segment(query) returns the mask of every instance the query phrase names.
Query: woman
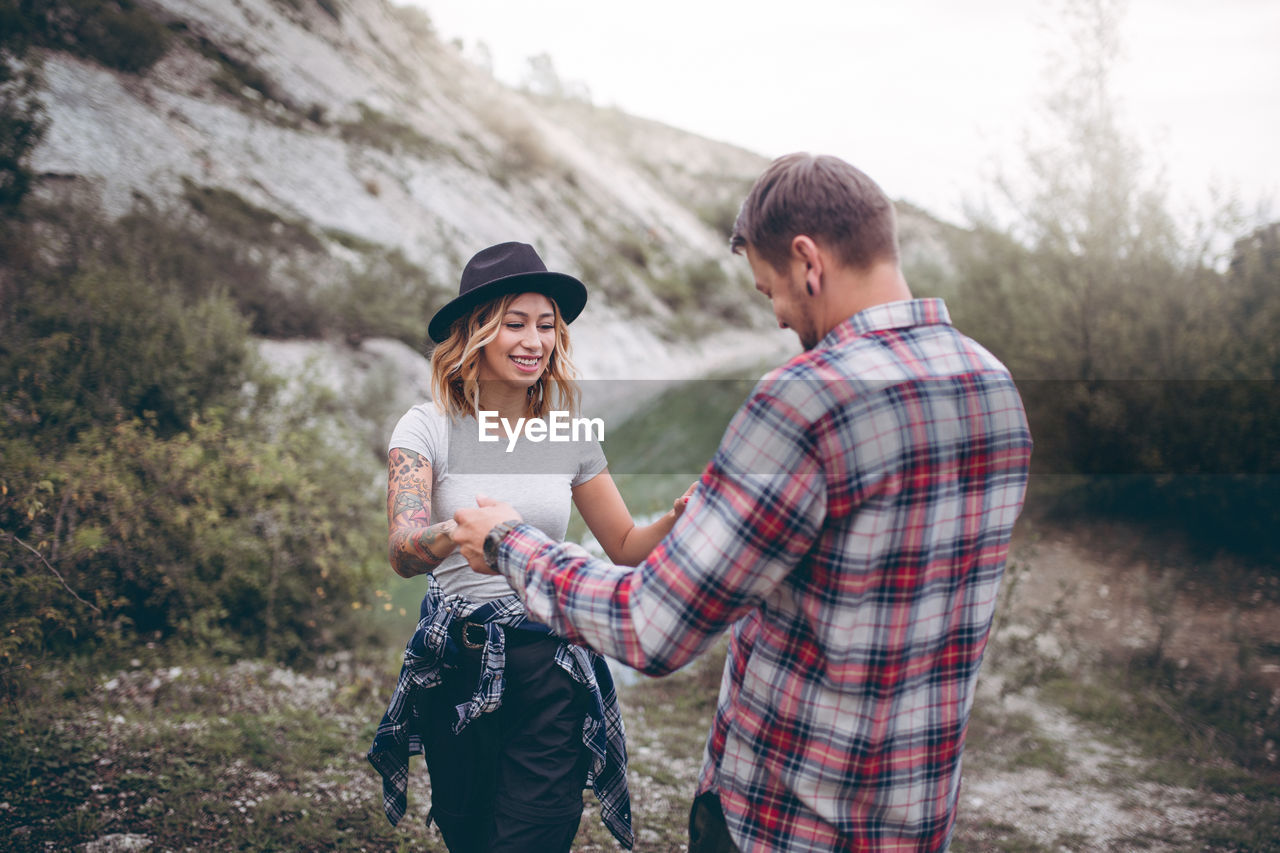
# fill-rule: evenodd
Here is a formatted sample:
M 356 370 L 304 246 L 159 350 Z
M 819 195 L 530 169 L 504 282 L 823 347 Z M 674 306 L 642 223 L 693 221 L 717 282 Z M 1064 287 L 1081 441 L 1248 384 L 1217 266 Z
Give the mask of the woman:
M 632 843 L 622 728 L 607 667 L 596 654 L 561 640 L 524 617 L 521 605 L 503 577 L 473 573 L 452 543 L 453 513 L 483 493 L 513 503 L 526 521 L 563 540 L 572 503 L 613 562 L 637 565 L 668 532 L 689 498 L 686 492 L 658 522 L 636 527 L 609 473 L 598 441 L 581 439 L 559 444 L 523 440 L 482 441 L 478 416 L 508 424 L 574 409 L 578 395 L 569 350 L 568 326 L 586 305 L 586 288 L 574 277 L 549 271 L 530 245 L 506 242 L 481 251 L 464 267 L 458 296 L 431 319 L 433 404 L 415 406 L 398 423 L 390 443 L 388 486 L 391 565 L 400 576 L 429 575 L 418 629 L 408 646 L 400 682 L 368 758 L 383 773 L 387 813 L 394 824 L 404 812 L 407 755 L 424 751 L 431 781 L 432 814 L 451 853 L 568 850 L 581 819 L 581 793 L 589 778 L 601 801 L 601 818 L 626 848 Z

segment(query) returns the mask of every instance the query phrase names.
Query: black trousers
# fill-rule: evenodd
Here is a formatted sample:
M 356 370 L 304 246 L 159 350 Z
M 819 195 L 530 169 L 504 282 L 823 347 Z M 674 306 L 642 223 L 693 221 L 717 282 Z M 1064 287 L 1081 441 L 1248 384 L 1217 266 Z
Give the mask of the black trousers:
M 457 736 L 451 730 L 458 716 L 454 707 L 467 701 L 474 691 L 480 668 L 480 650 L 464 650 L 457 669 L 448 671 L 442 686 L 429 691 L 431 724 L 424 744 L 431 787 L 432 815 L 451 853 L 554 853 L 569 850 L 581 819 L 590 754 L 582 739 L 582 727 L 590 698 L 586 688 L 573 680 L 553 659 L 560 640 L 540 637 L 530 642 L 507 642 L 503 703 L 498 710 L 474 720 Z
M 728 832 L 720 800 L 716 793 L 709 791 L 696 797 L 691 808 L 689 823 L 689 838 L 688 853 L 738 853 L 738 849 Z

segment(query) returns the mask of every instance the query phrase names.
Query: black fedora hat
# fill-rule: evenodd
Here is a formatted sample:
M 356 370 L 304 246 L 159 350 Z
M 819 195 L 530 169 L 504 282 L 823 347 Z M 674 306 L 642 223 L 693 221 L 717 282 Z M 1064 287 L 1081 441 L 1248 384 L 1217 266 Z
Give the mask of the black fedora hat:
M 428 334 L 434 342 L 441 343 L 448 337 L 451 325 L 478 304 L 512 293 L 536 292 L 546 295 L 555 302 L 564 321 L 570 323 L 580 314 L 587 300 L 587 291 L 582 282 L 570 275 L 550 271 L 532 246 L 517 242 L 506 242 L 483 249 L 469 260 L 462 273 L 458 296 L 438 310 L 429 323 Z

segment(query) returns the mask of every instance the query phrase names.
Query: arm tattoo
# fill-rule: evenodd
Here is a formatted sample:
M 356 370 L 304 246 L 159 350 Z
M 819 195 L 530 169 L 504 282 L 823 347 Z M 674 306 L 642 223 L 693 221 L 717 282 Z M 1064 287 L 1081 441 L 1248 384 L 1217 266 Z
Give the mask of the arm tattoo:
M 391 511 L 390 518 L 394 518 L 406 512 L 416 515 L 429 515 L 429 507 L 420 495 L 403 491 L 394 494 L 394 505 Z
M 393 566 L 402 574 L 420 574 L 435 569 L 452 548 L 451 520 L 431 526 L 431 469 L 427 460 L 415 452 L 394 447 L 390 452 L 388 462 L 388 516 L 390 527 L 390 558 Z

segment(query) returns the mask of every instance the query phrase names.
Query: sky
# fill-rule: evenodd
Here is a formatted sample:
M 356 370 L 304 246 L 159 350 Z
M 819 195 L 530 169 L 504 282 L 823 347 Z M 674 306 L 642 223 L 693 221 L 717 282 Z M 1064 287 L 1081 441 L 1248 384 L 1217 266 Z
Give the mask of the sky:
M 586 85 L 592 101 L 746 148 L 768 157 L 801 150 L 838 155 L 866 171 L 892 196 L 959 222 L 966 204 L 993 201 L 993 176 L 1019 162 L 1025 136 L 1041 125 L 1049 75 L 1065 48 L 1057 0 L 845 0 L 792 0 L 767 4 L 741 0 L 656 0 L 624 4 L 598 0 L 395 0 L 424 7 L 442 38 L 460 40 L 466 55 L 477 58 L 484 43 L 499 79 L 516 85 L 526 79 L 529 56 L 549 54 L 562 80 Z M 1174 212 L 1194 216 L 1213 207 L 1212 193 L 1280 214 L 1280 3 L 1275 0 L 1128 0 L 1120 19 L 1121 58 L 1115 69 L 1116 98 L 1124 127 L 1143 152 L 1148 166 L 1164 175 Z

